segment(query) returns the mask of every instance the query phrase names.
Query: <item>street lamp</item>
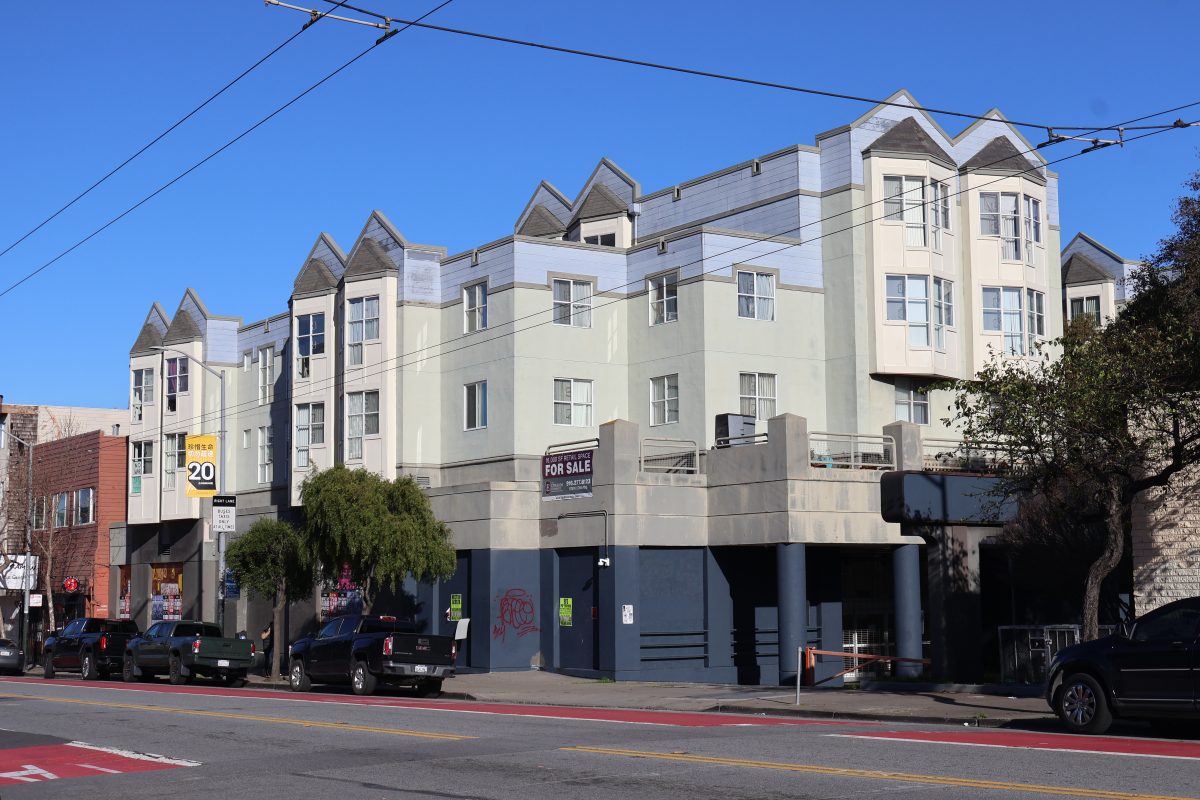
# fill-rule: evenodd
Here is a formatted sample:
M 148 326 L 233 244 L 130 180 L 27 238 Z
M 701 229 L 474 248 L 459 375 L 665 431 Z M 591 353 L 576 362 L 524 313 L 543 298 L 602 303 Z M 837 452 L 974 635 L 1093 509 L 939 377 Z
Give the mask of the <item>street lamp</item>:
M 218 432 L 221 455 L 221 466 L 219 474 L 219 494 L 224 495 L 226 491 L 226 476 L 227 460 L 225 410 L 226 406 L 225 383 L 225 372 L 212 369 L 200 361 L 196 361 L 197 365 L 219 379 L 220 389 L 220 415 Z M 217 531 L 218 571 L 217 622 L 224 633 L 225 577 L 224 532 Z M 169 346 L 154 346 L 150 348 L 157 351 L 178 353 L 192 361 L 197 360 L 186 352 Z
M 26 545 L 25 562 L 22 575 L 22 581 L 24 593 L 22 616 L 22 626 L 21 645 L 27 662 L 30 653 L 29 642 L 29 608 L 30 596 L 29 573 L 32 560 L 32 521 L 34 509 L 33 471 L 33 449 L 35 445 L 22 439 L 9 431 L 9 437 L 23 445 L 26 449 L 28 457 L 27 478 L 27 514 L 25 530 L 25 541 Z

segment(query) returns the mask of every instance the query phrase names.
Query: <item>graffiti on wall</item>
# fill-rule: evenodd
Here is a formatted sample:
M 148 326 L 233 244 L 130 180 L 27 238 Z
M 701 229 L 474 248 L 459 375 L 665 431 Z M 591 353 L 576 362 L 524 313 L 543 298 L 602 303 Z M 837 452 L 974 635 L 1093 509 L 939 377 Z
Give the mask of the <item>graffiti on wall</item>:
M 493 640 L 505 640 L 510 632 L 520 638 L 541 630 L 535 624 L 535 602 L 529 591 L 521 588 L 514 588 L 497 595 L 497 615 L 492 628 Z

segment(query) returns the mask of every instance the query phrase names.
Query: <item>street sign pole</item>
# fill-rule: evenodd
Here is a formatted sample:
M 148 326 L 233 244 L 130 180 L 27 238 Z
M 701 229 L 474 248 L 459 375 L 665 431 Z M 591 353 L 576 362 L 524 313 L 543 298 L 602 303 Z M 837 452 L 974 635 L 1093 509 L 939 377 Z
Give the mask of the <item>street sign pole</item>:
M 221 455 L 221 463 L 219 475 L 219 492 L 223 497 L 226 493 L 226 473 L 227 465 L 226 426 L 225 414 L 226 408 L 225 381 L 225 369 L 219 372 L 220 388 L 220 401 L 219 444 Z M 225 633 L 224 625 L 226 592 L 225 567 L 224 530 L 216 531 L 217 540 L 218 570 L 217 621 L 223 637 Z

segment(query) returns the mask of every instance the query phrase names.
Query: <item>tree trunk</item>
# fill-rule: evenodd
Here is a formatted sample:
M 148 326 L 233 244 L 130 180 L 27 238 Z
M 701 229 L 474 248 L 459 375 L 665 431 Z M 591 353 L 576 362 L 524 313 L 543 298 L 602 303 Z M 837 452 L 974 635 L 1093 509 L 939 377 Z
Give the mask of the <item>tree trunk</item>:
M 46 533 L 47 538 L 43 550 L 44 569 L 46 590 L 44 601 L 44 606 L 47 610 L 49 626 L 49 631 L 53 632 L 56 628 L 56 619 L 54 601 L 52 572 L 53 564 L 53 531 Z
M 1086 580 L 1082 615 L 1082 626 L 1081 637 L 1083 641 L 1090 641 L 1098 638 L 1100 594 L 1103 582 L 1115 569 L 1123 557 L 1127 526 L 1131 523 L 1131 510 L 1129 504 L 1124 502 L 1119 488 L 1111 487 L 1106 502 L 1106 514 L 1105 523 L 1106 533 L 1104 549 L 1101 555 L 1091 566 Z
M 272 681 L 278 681 L 280 677 L 279 663 L 287 639 L 284 629 L 284 606 L 286 602 L 286 583 L 281 583 L 276 594 L 272 626 L 272 660 L 269 673 Z

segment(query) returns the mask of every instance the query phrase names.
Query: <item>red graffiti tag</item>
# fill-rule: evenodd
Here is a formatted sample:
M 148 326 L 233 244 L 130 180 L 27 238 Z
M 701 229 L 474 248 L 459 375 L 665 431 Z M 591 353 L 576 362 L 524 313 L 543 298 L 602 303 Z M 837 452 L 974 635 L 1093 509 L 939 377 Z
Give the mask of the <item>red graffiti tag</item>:
M 540 630 L 535 624 L 535 605 L 531 595 L 526 589 L 511 589 L 497 597 L 498 613 L 492 629 L 493 639 L 504 640 L 510 630 L 520 637 Z

